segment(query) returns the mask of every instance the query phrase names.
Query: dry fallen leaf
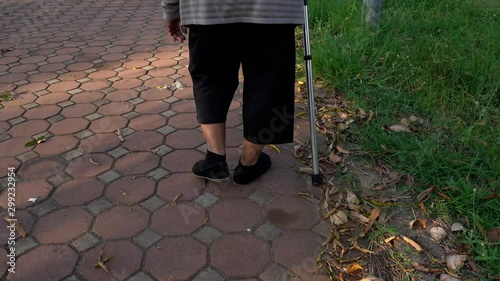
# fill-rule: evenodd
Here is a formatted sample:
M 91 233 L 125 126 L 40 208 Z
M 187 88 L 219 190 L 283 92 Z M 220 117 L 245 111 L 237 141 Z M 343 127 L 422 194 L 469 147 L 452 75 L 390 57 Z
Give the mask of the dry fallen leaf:
M 91 158 L 90 157 L 90 162 L 95 165 L 98 166 L 100 166 L 100 164 L 96 162 Z
M 176 206 L 177 203 L 179 198 L 184 194 L 180 194 L 176 196 L 173 200 L 171 206 Z
M 446 264 L 449 270 L 455 272 L 459 270 L 459 269 L 463 267 L 464 263 L 466 260 L 466 255 L 451 255 L 446 257 Z
M 465 230 L 464 226 L 460 223 L 456 222 L 458 223 L 453 223 L 451 227 L 451 231 L 454 232 L 461 231 Z
M 345 154 L 349 154 L 350 152 L 339 145 L 336 146 L 337 151 L 339 151 L 341 153 Z
M 400 121 L 401 124 L 407 126 L 411 125 L 409 124 L 411 123 L 407 120 L 409 119 L 404 118 L 403 117 Z
M 104 248 L 105 247 L 103 247 L 100 252 L 98 259 L 98 262 L 93 266 L 96 268 L 100 268 L 104 270 L 104 271 L 108 273 L 110 272 L 107 267 L 106 264 L 109 260 L 113 258 L 113 256 L 109 256 L 104 259 L 104 260 L 102 259 L 104 252 L 103 253 Z
M 342 158 L 341 157 L 337 155 L 332 151 L 329 156 L 329 160 L 334 163 L 338 163 L 342 161 Z
M 420 202 L 424 202 L 428 200 L 431 192 L 434 190 L 434 186 L 432 186 L 428 188 L 420 193 L 417 197 L 417 200 L 420 204 Z
M 447 274 L 442 273 L 440 276 L 440 281 L 460 281 L 462 280 L 451 276 Z
M 337 225 L 341 225 L 347 223 L 348 221 L 347 215 L 342 211 L 340 209 L 339 211 L 331 216 L 332 220 L 333 218 L 333 223 Z
M 29 198 L 28 201 L 29 202 L 35 203 L 36 202 L 38 198 Z
M 446 231 L 443 228 L 434 226 L 429 231 L 430 234 L 433 239 L 438 242 L 441 242 L 447 235 Z
M 370 276 L 366 277 L 360 280 L 361 281 L 384 281 L 384 279 L 377 277 L 373 276 Z
M 311 167 L 300 167 L 299 169 L 299 173 L 310 175 L 311 175 L 313 171 Z
M 411 132 L 410 128 L 402 124 L 395 124 L 397 125 L 393 125 L 389 126 L 389 130 L 396 132 L 406 132 L 410 133 Z
M 346 199 L 347 203 L 356 205 L 359 204 L 359 201 L 357 197 L 353 192 L 349 191 L 348 190 L 346 197 Z
M 124 191 L 120 189 L 117 190 L 124 196 L 127 196 L 129 194 Z
M 279 155 L 281 151 L 280 150 L 278 147 L 272 144 L 267 145 L 272 148 L 273 148 Z
M 20 222 L 15 219 L 10 218 L 9 216 L 5 216 L 3 219 L 9 223 L 10 223 L 14 222 L 15 226 L 15 227 L 18 232 L 22 237 L 26 237 L 26 232 L 22 226 Z
M 412 122 L 416 122 L 420 119 L 419 118 L 413 115 L 412 114 L 409 118 L 409 121 Z
M 412 230 L 421 230 L 426 229 L 427 223 L 425 219 L 418 219 L 410 222 L 409 225 Z
M 116 133 L 118 137 L 120 140 L 120 142 L 122 142 L 126 139 L 123 138 L 120 128 L 119 130 L 118 128 Z
M 413 240 L 406 236 L 403 235 L 401 236 L 403 240 L 409 244 L 416 250 L 419 252 L 423 251 L 422 247 L 417 243 Z
M 360 273 L 359 271 L 363 272 L 363 269 L 360 264 L 356 263 L 347 268 L 346 270 L 349 275 L 359 275 Z

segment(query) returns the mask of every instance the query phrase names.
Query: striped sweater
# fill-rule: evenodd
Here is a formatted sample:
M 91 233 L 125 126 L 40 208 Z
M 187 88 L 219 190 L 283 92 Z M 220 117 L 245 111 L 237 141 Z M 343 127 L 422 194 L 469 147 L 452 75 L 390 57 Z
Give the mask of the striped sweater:
M 303 0 L 161 0 L 165 20 L 172 20 L 180 17 L 183 25 L 204 25 L 234 23 L 284 24 L 303 24 Z

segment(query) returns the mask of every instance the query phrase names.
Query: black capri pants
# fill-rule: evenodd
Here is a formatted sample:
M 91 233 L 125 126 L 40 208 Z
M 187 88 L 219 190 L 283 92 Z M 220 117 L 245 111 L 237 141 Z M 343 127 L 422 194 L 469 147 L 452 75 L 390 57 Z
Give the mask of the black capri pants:
M 244 139 L 256 144 L 276 144 L 293 142 L 295 66 L 295 25 L 271 24 L 253 24 L 238 23 L 234 24 L 208 25 L 189 25 L 189 46 L 190 58 L 189 69 L 193 82 L 193 86 L 198 122 L 204 124 L 225 123 L 232 99 L 239 84 L 238 76 L 241 64 L 244 76 L 243 95 L 243 115 Z

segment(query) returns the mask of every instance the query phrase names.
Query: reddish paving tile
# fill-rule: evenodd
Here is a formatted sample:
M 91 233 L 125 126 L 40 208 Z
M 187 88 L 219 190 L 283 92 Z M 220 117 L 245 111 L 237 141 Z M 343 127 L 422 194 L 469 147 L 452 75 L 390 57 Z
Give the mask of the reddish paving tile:
M 144 82 L 140 80 L 135 78 L 132 78 L 128 79 L 123 79 L 113 83 L 112 86 L 113 88 L 118 89 L 132 89 L 141 86 L 143 83 Z
M 111 102 L 100 107 L 98 111 L 100 114 L 109 116 L 114 115 L 121 115 L 132 111 L 133 109 L 133 105 L 129 103 L 123 102 Z
M 4 121 L 8 120 L 21 116 L 25 111 L 25 110 L 19 107 L 7 107 L 0 110 L 0 121 Z
M 141 268 L 141 262 L 143 254 L 141 249 L 128 241 L 115 241 L 113 242 L 107 242 L 97 246 L 84 254 L 78 268 L 78 273 L 87 280 L 97 280 L 101 281 L 114 280 L 126 280 L 135 272 Z M 101 249 L 103 252 L 103 258 L 114 256 L 106 264 L 110 272 L 108 273 L 101 269 L 94 267 L 96 261 L 96 257 L 99 257 Z
M 154 212 L 152 218 L 151 227 L 161 234 L 168 236 L 188 235 L 192 233 L 203 226 L 206 215 L 205 210 L 201 207 L 192 203 L 179 203 L 174 206 L 168 204 Z
M 23 164 L 20 168 L 18 172 L 19 176 L 26 180 L 33 179 L 44 179 L 61 172 L 66 168 L 67 163 L 62 157 L 58 156 L 44 156 L 29 161 Z
M 94 80 L 98 80 L 102 79 L 103 80 L 108 79 L 117 75 L 117 72 L 110 70 L 100 70 L 89 74 L 88 77 L 89 78 Z
M 60 75 L 56 78 L 62 81 L 74 81 L 85 78 L 88 74 L 85 72 L 81 71 L 79 72 L 70 72 L 63 74 Z
M 200 125 L 199 124 L 196 118 L 196 114 L 192 113 L 182 113 L 169 118 L 169 120 L 168 125 L 169 125 L 178 129 L 192 129 L 196 128 Z
M 174 81 L 174 79 L 167 77 L 161 77 L 155 76 L 155 77 L 144 82 L 144 85 L 148 87 L 154 88 L 167 86 L 171 85 Z
M 31 83 L 24 85 L 20 86 L 16 88 L 16 92 L 21 93 L 26 93 L 31 92 L 29 93 L 34 93 L 47 89 L 48 85 L 48 84 L 41 82 L 33 82 L 35 83 Z
M 138 105 L 137 104 L 135 111 L 142 114 L 158 114 L 162 112 L 166 111 L 170 108 L 170 104 L 166 103 L 162 101 L 147 101 Z
M 28 81 L 33 82 L 43 82 L 51 80 L 56 78 L 58 74 L 54 73 L 40 73 L 38 74 L 30 75 L 27 79 Z
M 84 104 L 76 104 L 66 107 L 61 111 L 61 115 L 65 116 L 66 118 L 70 118 L 83 117 L 95 112 L 97 109 L 95 105 L 88 103 L 90 104 L 86 104 L 82 103 Z
M 195 150 L 176 150 L 163 157 L 162 163 L 162 167 L 172 172 L 191 172 L 193 164 L 198 161 L 204 159 L 204 154 Z
M 146 74 L 147 72 L 146 70 L 140 69 L 129 69 L 119 73 L 118 76 L 126 79 L 129 78 L 137 78 Z
M 305 178 L 293 170 L 284 168 L 271 168 L 267 173 L 262 176 L 263 188 L 268 191 L 276 194 L 283 195 L 295 195 L 298 193 L 303 191 L 306 185 Z M 280 181 L 274 181 L 275 178 L 280 178 Z
M 10 124 L 4 121 L 0 121 L 0 134 L 6 133 L 9 129 L 11 126 Z
M 148 212 L 140 207 L 136 206 L 117 206 L 110 210 L 104 212 L 98 215 L 94 225 L 93 230 L 96 234 L 105 239 L 117 239 L 130 238 L 147 227 L 149 216 Z
M 127 124 L 128 120 L 123 117 L 119 116 L 105 116 L 105 117 L 92 121 L 92 122 L 89 128 L 94 132 L 97 133 L 110 133 L 115 132 L 119 129 L 125 128 Z
M 29 211 L 25 210 L 16 209 L 16 212 L 15 217 L 17 220 L 17 224 L 18 224 L 24 229 L 27 234 L 31 233 L 31 231 L 35 223 L 35 218 Z M 9 240 L 7 235 L 0 235 L 0 245 L 4 246 L 8 245 Z M 1 220 L 0 225 L 1 229 L 7 229 L 7 226 L 11 224 L 5 220 Z M 2 211 L 0 214 L 3 218 L 8 216 L 8 214 L 7 210 Z M 16 239 L 23 237 L 20 235 L 18 231 L 16 231 L 16 236 L 15 234 Z
M 276 240 L 273 243 L 275 261 L 287 267 L 296 273 L 305 272 L 310 273 L 314 273 L 317 269 L 316 261 L 320 250 L 321 245 L 324 241 L 324 239 L 310 231 L 295 231 L 293 232 L 286 232 Z
M 95 134 L 83 140 L 80 145 L 80 149 L 88 153 L 101 153 L 109 151 L 119 146 L 121 142 L 116 133 L 110 133 L 104 134 L 98 133 L 100 134 Z
M 233 112 L 229 112 L 227 118 L 226 122 L 226 126 L 229 128 L 233 128 L 243 124 L 243 120 L 241 114 L 235 111 L 231 111 Z
M 70 275 L 76 264 L 79 256 L 69 247 L 65 245 L 43 245 L 28 253 L 22 256 L 17 261 L 16 268 L 23 270 L 16 270 L 15 274 L 10 273 L 7 279 L 14 281 L 26 281 L 30 280 L 45 281 L 61 280 Z
M 130 127 L 134 129 L 139 131 L 144 130 L 154 130 L 166 125 L 167 121 L 168 120 L 164 117 L 160 115 L 143 115 L 138 117 L 131 120 L 130 123 Z
M 205 185 L 204 182 L 195 177 L 190 173 L 178 173 L 172 175 L 158 183 L 157 195 L 168 201 L 173 201 L 179 194 L 183 194 L 179 199 L 180 201 L 187 200 L 191 200 L 197 197 L 201 194 L 203 189 Z
M 99 92 L 93 91 L 89 91 L 91 92 L 83 92 L 79 94 L 73 95 L 70 100 L 78 104 L 85 103 L 89 103 L 102 99 L 104 96 L 104 94 Z
M 137 91 L 131 90 L 118 90 L 107 94 L 105 98 L 111 101 L 123 102 L 126 101 L 136 98 L 140 95 L 139 94 Z
M 155 189 L 155 181 L 145 177 L 139 177 L 137 178 L 129 176 L 120 179 L 112 183 L 107 187 L 105 195 L 109 198 L 111 202 L 116 203 L 123 204 L 127 204 L 140 202 L 147 198 L 153 194 Z
M 194 100 L 182 100 L 173 104 L 171 109 L 179 113 L 194 113 L 196 112 L 196 108 Z
M 69 100 L 71 96 L 68 94 L 64 92 L 52 92 L 52 93 L 36 98 L 36 102 L 42 105 L 51 105 L 59 103 L 65 101 Z
M 28 93 L 24 93 L 17 96 L 14 96 L 14 99 L 8 102 L 4 103 L 4 106 L 7 107 L 20 107 L 20 106 L 34 102 L 37 98 L 37 96 L 33 94 Z
M 47 89 L 53 92 L 61 92 L 68 91 L 79 87 L 79 83 L 75 81 L 63 81 L 50 85 Z
M 0 143 L 0 154 L 4 157 L 11 157 L 19 155 L 32 149 L 31 147 L 26 147 L 23 145 L 32 140 L 32 138 L 26 137 L 24 138 L 12 138 L 8 140 L 1 142 Z
M 266 218 L 272 223 L 281 228 L 294 230 L 295 229 L 311 229 L 315 224 L 319 222 L 319 216 L 315 206 L 307 201 L 299 197 L 278 197 L 266 205 Z
M 20 162 L 16 159 L 13 157 L 4 157 L 0 158 L 2 159 L 0 163 L 0 171 L 7 171 L 7 169 L 12 167 L 15 168 L 16 171 L 19 166 L 20 166 Z M 2 201 L 5 202 L 7 201 Z M 0 203 L 1 205 L 1 201 Z
M 69 181 L 63 184 L 57 188 L 51 198 L 63 206 L 70 206 L 85 205 L 90 202 L 96 199 L 102 195 L 104 188 L 104 184 L 93 178 L 88 178 L 84 179 L 77 179 Z
M 27 199 L 34 198 L 38 198 L 36 203 L 45 200 L 51 191 L 52 190 L 52 186 L 48 184 L 45 180 L 41 179 L 40 180 L 26 181 L 17 182 L 15 188 L 16 186 L 16 209 L 24 209 L 34 204 Z M 7 207 L 7 192 L 3 192 L 0 196 L 0 204 L 5 210 Z
M 58 114 L 61 110 L 62 109 L 58 106 L 54 105 L 43 105 L 45 106 L 41 106 L 28 110 L 23 116 L 28 119 L 46 119 L 50 117 Z
M 225 233 L 232 232 L 244 232 L 248 229 L 257 227 L 263 223 L 263 219 L 262 210 L 258 204 L 252 201 L 243 199 L 234 199 L 232 200 L 225 200 L 213 207 L 210 211 L 210 223 L 217 228 Z
M 104 154 L 87 154 L 70 161 L 66 170 L 68 174 L 75 178 L 86 177 L 94 177 L 110 169 L 113 162 L 112 158 Z M 97 165 L 93 163 L 99 164 Z
M 151 152 L 136 152 L 124 156 L 120 158 L 116 161 L 115 168 L 116 171 L 123 175 L 140 175 L 145 174 L 150 171 L 157 167 L 159 163 L 159 156 L 158 156 Z
M 34 151 L 41 155 L 52 155 L 61 154 L 70 150 L 74 149 L 78 144 L 79 140 L 72 136 L 57 136 L 57 135 L 47 139 L 46 141 L 40 144 L 35 147 Z M 33 121 L 28 121 L 31 122 Z
M 163 142 L 164 136 L 159 133 L 152 131 L 142 131 L 140 132 L 136 132 L 126 137 L 122 145 L 124 147 L 131 151 L 150 151 L 154 148 L 160 146 Z
M 195 148 L 203 144 L 205 140 L 201 132 L 194 130 L 180 130 L 168 135 L 166 139 L 166 144 L 171 147 L 177 149 L 190 149 Z
M 171 95 L 170 91 L 161 90 L 161 89 L 152 88 L 145 91 L 141 92 L 140 97 L 146 100 L 151 101 L 158 101 L 162 100 L 171 96 Z
M 48 244 L 57 243 L 66 243 L 81 235 L 89 229 L 92 219 L 92 215 L 90 214 L 81 207 L 71 207 L 73 208 L 61 209 L 44 216 L 38 220 L 34 228 L 32 235 L 42 243 Z
M 85 129 L 89 125 L 89 121 L 83 118 L 69 118 L 57 122 L 53 124 L 52 125 L 49 130 L 54 134 L 58 134 L 62 135 L 67 134 L 73 134 Z
M 49 123 L 43 120 L 29 120 L 31 121 L 21 123 L 14 126 L 8 131 L 13 137 L 30 137 L 40 133 L 46 131 L 47 129 L 50 125 Z
M 200 270 L 206 266 L 207 260 L 206 254 L 207 250 L 205 246 L 191 238 L 166 238 L 157 244 L 157 247 L 152 247 L 147 253 L 145 264 L 145 269 L 150 272 L 153 276 L 159 280 L 167 280 L 178 281 L 189 280 Z M 166 264 L 165 261 L 171 261 Z M 182 252 L 182 255 L 177 254 Z
M 81 85 L 80 88 L 87 91 L 98 90 L 104 89 L 110 87 L 111 84 L 112 83 L 106 80 L 92 80 L 87 82 L 86 82 Z
M 93 66 L 93 64 L 89 62 L 77 62 L 79 63 L 71 64 L 65 68 L 71 71 L 81 71 L 92 68 Z
M 246 234 L 241 235 L 235 234 L 226 234 L 212 244 L 210 255 L 213 268 L 227 277 L 249 277 L 256 276 L 263 270 L 265 266 L 271 262 L 270 250 L 268 244 L 252 235 Z
M 23 80 L 27 78 L 27 75 L 23 73 L 11 73 L 6 75 L 0 76 L 0 83 L 12 83 Z

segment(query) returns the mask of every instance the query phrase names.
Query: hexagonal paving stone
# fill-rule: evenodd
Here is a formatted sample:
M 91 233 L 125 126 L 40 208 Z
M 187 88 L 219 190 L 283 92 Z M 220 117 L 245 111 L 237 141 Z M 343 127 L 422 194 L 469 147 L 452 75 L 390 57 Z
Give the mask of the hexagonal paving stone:
M 196 114 L 194 113 L 182 113 L 175 116 L 169 118 L 168 126 L 169 125 L 178 129 L 192 129 L 196 128 L 200 125 L 199 124 L 196 118 Z
M 58 156 L 46 156 L 34 159 L 27 162 L 22 165 L 17 174 L 24 179 L 44 179 L 54 175 L 63 171 L 66 167 L 67 163 L 62 157 Z
M 123 102 L 112 102 L 101 106 L 98 111 L 100 114 L 107 115 L 122 115 L 129 112 L 133 110 L 133 105 Z
M 51 198 L 61 205 L 66 206 L 85 205 L 101 196 L 103 193 L 104 188 L 104 184 L 96 179 L 92 178 L 88 178 L 84 179 L 77 179 L 67 182 L 63 184 L 57 188 Z
M 71 101 L 75 102 L 76 104 L 89 103 L 94 102 L 103 98 L 104 96 L 104 94 L 99 92 L 93 91 L 89 91 L 91 92 L 84 92 L 74 95 L 71 97 Z
M 79 206 L 66 209 L 61 209 L 47 215 L 38 220 L 34 228 L 32 235 L 40 241 L 40 242 L 48 244 L 53 243 L 66 243 L 81 235 L 89 229 L 92 219 L 92 215 Z
M 299 197 L 278 197 L 267 204 L 266 211 L 266 216 L 269 221 L 280 228 L 287 229 L 311 229 L 320 219 L 317 211 L 317 207 L 311 203 Z
M 68 94 L 64 92 L 52 92 L 52 93 L 41 96 L 36 99 L 36 102 L 42 105 L 52 105 L 65 101 L 69 100 L 71 96 Z
M 69 118 L 57 122 L 53 124 L 52 125 L 49 130 L 51 132 L 58 135 L 73 134 L 78 132 L 88 127 L 89 121 L 83 118 Z
M 65 116 L 67 118 L 83 117 L 95 112 L 96 112 L 97 109 L 95 105 L 88 103 L 87 104 L 83 103 L 84 104 L 77 104 L 66 107 L 61 111 L 61 115 Z
M 31 121 L 21 123 L 14 126 L 9 130 L 9 134 L 10 134 L 14 137 L 30 137 L 42 132 L 46 131 L 49 128 L 50 124 L 44 120 L 29 120 Z
M 115 132 L 119 129 L 125 128 L 128 122 L 126 118 L 119 116 L 105 116 L 105 117 L 92 121 L 92 122 L 89 128 L 94 132 L 97 133 L 110 133 Z
M 50 117 L 58 114 L 61 110 L 61 108 L 55 105 L 44 105 L 46 106 L 42 106 L 35 108 L 33 108 L 26 112 L 23 116 L 28 119 L 46 119 Z
M 171 93 L 168 91 L 161 90 L 159 89 L 153 88 L 145 91 L 143 91 L 140 93 L 140 97 L 148 101 L 160 101 L 171 96 Z
M 32 138 L 24 137 L 26 138 L 12 138 L 5 141 L 0 142 L 0 151 L 3 157 L 11 157 L 16 156 L 31 150 L 31 147 L 26 147 L 23 145 L 32 140 Z
M 32 228 L 35 223 L 35 218 L 29 211 L 25 210 L 16 209 L 16 213 L 15 215 L 17 220 L 17 224 L 21 225 L 26 233 L 30 233 Z M 7 246 L 9 241 L 9 236 L 5 235 L 0 235 L 0 245 Z M 1 220 L 0 225 L 1 229 L 8 229 L 7 226 L 11 224 L 5 220 Z M 4 218 L 8 216 L 7 210 L 4 210 L 0 215 Z M 17 240 L 22 237 L 17 230 L 15 236 Z M 19 239 L 17 242 L 19 243 Z M 19 256 L 19 250 L 18 253 Z
M 138 97 L 139 95 L 140 94 L 136 91 L 132 90 L 118 90 L 107 94 L 105 98 L 111 101 L 122 102 L 130 100 Z
M 100 134 L 95 134 L 83 140 L 80 145 L 80 149 L 88 153 L 100 153 L 109 151 L 119 146 L 121 141 L 115 133 L 110 133 L 104 134 L 98 133 Z
M 159 242 L 156 247 L 150 248 L 147 252 L 145 264 L 145 269 L 150 272 L 153 276 L 159 280 L 165 280 L 180 281 L 189 280 L 200 270 L 206 266 L 207 260 L 206 254 L 207 250 L 205 246 L 191 238 L 178 237 L 180 238 L 166 238 Z M 170 261 L 166 263 L 165 261 Z
M 126 148 L 131 151 L 149 151 L 156 147 L 160 146 L 163 142 L 163 136 L 159 133 L 152 131 L 139 131 L 141 132 L 136 132 L 126 137 L 122 145 Z
M 170 108 L 170 104 L 167 103 L 162 101 L 147 101 L 137 105 L 135 111 L 142 114 L 158 114 L 162 112 L 166 111 Z
M 78 260 L 78 255 L 69 247 L 65 245 L 43 245 L 28 253 L 22 256 L 17 260 L 16 267 L 24 270 L 16 270 L 15 274 L 10 273 L 7 279 L 14 281 L 27 280 L 47 281 L 62 280 L 71 274 Z
M 141 207 L 135 206 L 117 206 L 112 209 L 99 214 L 94 224 L 93 231 L 98 235 L 105 239 L 116 239 L 129 238 L 133 236 L 146 228 L 149 220 L 149 213 Z
M 201 194 L 205 184 L 204 182 L 195 177 L 190 173 L 177 173 L 179 174 L 174 174 L 163 180 L 158 183 L 157 195 L 161 197 L 166 200 L 171 201 L 175 199 L 179 194 L 183 194 L 178 200 L 191 200 L 197 197 Z
M 111 86 L 111 82 L 103 79 L 99 80 L 92 80 L 84 83 L 79 87 L 82 89 L 86 91 L 99 90 L 107 88 Z
M 84 254 L 78 268 L 78 273 L 87 280 L 129 280 L 128 277 L 132 276 L 132 274 L 140 269 L 143 254 L 140 248 L 136 246 L 129 241 L 116 241 L 112 242 L 107 242 L 97 246 L 94 249 L 90 250 Z M 106 264 L 110 272 L 108 273 L 103 270 L 95 268 L 96 259 L 99 255 L 102 248 L 104 253 L 104 257 L 112 256 L 115 257 L 111 259 Z
M 263 221 L 262 210 L 258 204 L 252 201 L 243 199 L 236 199 L 232 200 L 225 200 L 213 207 L 210 211 L 210 222 L 211 224 L 224 232 L 243 232 L 250 228 L 254 228 L 260 225 Z
M 172 172 L 191 172 L 193 165 L 198 161 L 204 159 L 205 155 L 200 152 L 193 150 L 176 150 L 164 156 L 162 162 L 162 167 Z
M 175 206 L 168 204 L 153 213 L 151 227 L 161 234 L 168 236 L 187 235 L 192 233 L 204 225 L 205 216 L 206 214 L 204 209 L 192 203 L 180 203 Z
M 79 87 L 79 83 L 75 81 L 63 81 L 50 85 L 47 89 L 53 92 L 63 92 L 68 91 Z
M 298 174 L 295 170 L 283 168 L 272 168 L 260 178 L 264 184 L 263 186 L 265 190 L 275 194 L 286 195 L 295 195 L 300 192 L 304 191 L 308 184 L 304 176 Z M 280 178 L 282 180 L 278 181 L 272 180 L 276 178 Z
M 89 78 L 93 80 L 106 79 L 108 79 L 117 75 L 118 74 L 114 71 L 110 70 L 100 70 L 89 74 L 88 77 Z
M 142 115 L 138 117 L 133 119 L 130 123 L 130 127 L 134 129 L 139 131 L 146 130 L 154 130 L 166 125 L 167 121 L 166 118 L 160 115 Z
M 0 121 L 4 121 L 18 117 L 22 115 L 25 111 L 23 108 L 19 107 L 8 107 L 0 110 Z
M 202 133 L 195 130 L 179 130 L 167 136 L 166 144 L 174 148 L 179 149 L 190 149 L 195 148 L 201 145 L 205 142 Z
M 124 156 L 118 159 L 115 165 L 115 170 L 123 175 L 138 175 L 145 174 L 150 171 L 157 167 L 159 163 L 159 157 L 151 152 L 136 152 Z
M 137 178 L 131 177 L 124 177 L 112 183 L 107 187 L 105 195 L 112 202 L 119 202 L 120 204 L 124 204 L 137 203 L 142 201 L 150 196 L 154 193 L 155 187 L 155 182 L 149 178 L 141 177 Z
M 40 144 L 35 147 L 34 151 L 41 155 L 47 155 L 62 154 L 75 148 L 78 144 L 79 140 L 72 136 L 54 136 L 49 138 L 44 142 Z
M 143 83 L 144 82 L 140 80 L 135 78 L 132 78 L 128 79 L 123 79 L 113 83 L 112 86 L 113 88 L 118 89 L 132 89 L 141 86 Z
M 287 267 L 296 273 L 303 272 L 312 273 L 317 270 L 316 262 L 321 246 L 324 241 L 324 239 L 310 231 L 294 231 L 292 232 L 286 232 L 276 240 L 273 243 L 275 261 Z
M 263 184 L 258 179 L 253 182 L 247 185 L 243 186 L 239 186 L 234 184 L 232 180 L 226 182 L 218 183 L 212 182 L 208 182 L 208 190 L 215 195 L 222 198 L 245 198 L 249 196 L 256 191 L 259 186 Z
M 94 177 L 110 169 L 113 162 L 112 158 L 104 154 L 93 154 L 91 155 L 87 154 L 82 156 L 75 159 L 71 160 L 66 171 L 70 175 L 75 178 L 82 177 Z M 99 164 L 97 165 L 93 163 Z
M 182 100 L 173 104 L 172 105 L 171 109 L 179 113 L 194 113 L 196 112 L 196 108 L 194 100 Z
M 13 157 L 2 157 L 2 161 L 0 163 L 0 171 L 8 171 L 8 167 L 9 168 L 13 167 L 16 171 L 19 168 L 20 164 L 20 162 L 16 159 Z M 6 200 L 5 202 L 7 202 Z M 1 205 L 1 201 L 0 203 Z
M 140 77 L 146 74 L 147 71 L 142 69 L 129 69 L 119 73 L 118 76 L 124 78 L 135 78 Z
M 241 235 L 235 234 L 226 234 L 212 244 L 211 251 L 211 263 L 215 270 L 222 273 L 227 277 L 249 277 L 256 276 L 263 270 L 265 266 L 271 262 L 270 250 L 268 244 L 252 235 L 246 234 Z

